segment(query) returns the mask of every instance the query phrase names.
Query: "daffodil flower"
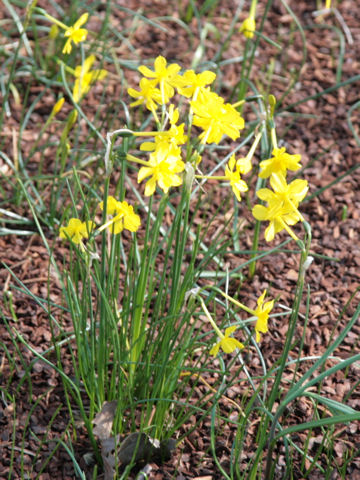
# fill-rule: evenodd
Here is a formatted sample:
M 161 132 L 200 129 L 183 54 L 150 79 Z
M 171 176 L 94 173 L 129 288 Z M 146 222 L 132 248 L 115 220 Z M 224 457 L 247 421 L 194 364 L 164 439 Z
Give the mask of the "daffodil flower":
M 200 179 L 209 179 L 223 181 L 228 181 L 238 201 L 241 201 L 241 193 L 248 191 L 248 187 L 245 181 L 241 179 L 241 175 L 249 172 L 252 167 L 250 158 L 247 157 L 236 160 L 234 153 L 230 158 L 228 163 L 225 168 L 225 176 L 218 176 L 212 175 L 208 176 L 204 175 L 195 175 L 195 178 Z M 201 158 L 198 160 L 201 161 Z
M 239 30 L 245 37 L 250 39 L 254 37 L 254 33 L 256 28 L 256 24 L 255 19 L 253 16 L 248 16 L 243 22 Z
M 139 91 L 132 88 L 128 88 L 128 94 L 137 100 L 129 105 L 133 107 L 141 104 L 145 104 L 146 108 L 152 112 L 157 122 L 158 118 L 156 113 L 157 105 L 161 103 L 162 99 L 160 90 L 156 86 L 157 82 L 154 80 L 149 80 L 145 78 L 142 78 L 139 83 L 140 89 Z
M 255 20 L 256 12 L 257 0 L 252 0 L 250 9 L 248 17 L 244 20 L 241 26 L 239 31 L 243 33 L 245 37 L 250 39 L 253 38 L 256 28 L 256 24 Z
M 240 130 L 244 128 L 244 120 L 236 109 L 231 104 L 225 103 L 221 97 L 207 88 L 202 90 L 196 99 L 190 102 L 194 115 L 193 124 L 203 129 L 203 133 L 199 137 L 203 143 L 214 143 L 218 144 L 224 134 L 228 136 L 233 140 L 237 139 L 240 135 Z
M 225 329 L 225 335 L 221 333 L 220 339 L 211 349 L 209 353 L 213 356 L 216 357 L 218 353 L 220 348 L 226 353 L 230 353 L 234 352 L 237 348 L 241 349 L 245 347 L 241 342 L 234 338 L 229 336 L 237 329 L 237 326 L 232 326 Z
M 77 45 L 77 44 L 86 40 L 88 32 L 87 29 L 79 28 L 86 23 L 88 19 L 88 13 L 84 13 L 75 23 L 73 26 L 67 27 L 65 31 L 64 36 L 68 38 L 64 46 L 62 53 L 67 54 L 71 53 L 72 49 L 72 42 Z
M 60 227 L 60 232 L 59 237 L 63 239 L 69 239 L 75 244 L 81 244 L 83 239 L 87 239 L 90 233 L 95 226 L 94 222 L 90 221 L 84 222 L 76 218 L 71 218 L 69 221 L 67 226 Z
M 184 133 L 185 124 L 175 125 L 179 118 L 179 112 L 177 108 L 176 109 L 172 103 L 169 107 L 168 116 L 170 122 L 170 126 L 169 130 L 163 131 L 153 132 L 154 138 L 154 142 L 143 142 L 140 146 L 140 151 L 154 151 L 160 143 L 164 142 L 175 147 L 182 145 L 186 143 L 188 137 Z
M 145 188 L 145 196 L 150 196 L 155 192 L 156 184 L 166 193 L 167 193 L 170 187 L 182 185 L 182 179 L 178 174 L 184 171 L 185 165 L 181 158 L 181 151 L 180 147 L 175 146 L 167 142 L 158 143 L 154 152 L 150 154 L 150 160 L 139 170 L 138 177 L 138 183 L 150 176 L 151 177 L 147 182 Z
M 85 13 L 70 27 L 66 25 L 52 16 L 42 9 L 38 9 L 43 15 L 56 25 L 65 30 L 64 36 L 68 38 L 61 53 L 67 54 L 71 53 L 72 49 L 72 42 L 77 45 L 77 44 L 86 40 L 88 32 L 88 30 L 80 27 L 86 23 L 88 19 L 88 13 Z
M 83 64 L 75 68 L 74 75 L 76 78 L 73 90 L 73 97 L 75 102 L 78 103 L 81 98 L 89 91 L 91 86 L 94 82 L 98 80 L 102 80 L 106 77 L 108 72 L 104 69 L 94 70 L 90 71 L 91 68 L 95 60 L 95 55 L 91 55 L 87 58 L 86 58 Z
M 192 70 L 186 70 L 182 76 L 178 76 L 176 83 L 177 89 L 180 94 L 188 98 L 191 97 L 195 100 L 199 91 L 205 87 L 213 83 L 216 77 L 216 73 L 209 71 L 205 71 L 197 74 Z
M 213 356 L 216 357 L 220 349 L 220 348 L 226 353 L 231 353 L 237 349 L 237 348 L 241 349 L 245 347 L 241 342 L 234 338 L 229 336 L 237 329 L 236 324 L 225 329 L 225 334 L 223 334 L 216 324 L 205 304 L 202 298 L 198 296 L 199 301 L 206 316 L 209 322 L 212 326 L 219 337 L 219 341 L 212 347 L 209 353 Z
M 136 232 L 140 226 L 141 223 L 140 218 L 134 211 L 133 206 L 129 205 L 125 200 L 121 202 L 116 200 L 113 196 L 107 196 L 106 211 L 107 215 L 111 215 L 113 217 L 98 229 L 100 232 L 106 228 L 110 229 L 111 233 L 116 234 L 121 233 L 125 229 L 126 229 L 132 232 Z M 100 202 L 99 206 L 101 210 L 104 210 L 104 202 Z
M 155 59 L 154 66 L 154 71 L 145 66 L 138 67 L 138 69 L 144 76 L 155 80 L 155 85 L 159 84 L 160 89 L 161 93 L 161 103 L 164 104 L 168 103 L 169 99 L 173 96 L 175 92 L 174 87 L 176 86 L 178 74 L 181 68 L 178 64 L 174 63 L 167 66 L 167 61 L 163 56 L 159 56 Z
M 237 165 L 234 153 L 230 158 L 225 170 L 225 178 L 229 181 L 233 191 L 238 201 L 241 201 L 241 192 L 247 192 L 248 188 L 247 184 L 241 178 L 240 169 Z
M 306 196 L 308 189 L 308 181 L 301 179 L 297 179 L 288 184 L 287 183 L 284 175 L 277 173 L 279 174 L 273 174 L 270 179 L 270 184 L 274 192 L 268 189 L 261 189 L 257 192 L 257 196 L 261 199 L 269 202 L 270 203 L 279 203 L 280 208 L 288 208 L 295 211 L 300 203 Z M 303 221 L 301 214 L 299 213 L 300 218 Z
M 88 32 L 85 28 L 79 28 L 86 23 L 89 16 L 89 13 L 84 13 L 73 25 L 65 30 L 64 36 L 68 38 L 64 46 L 62 53 L 71 53 L 72 47 L 71 42 L 74 42 L 76 46 L 79 42 L 85 42 Z
M 260 333 L 266 333 L 268 330 L 268 320 L 270 313 L 273 308 L 274 304 L 274 300 L 269 301 L 264 304 L 264 300 L 266 295 L 266 289 L 257 301 L 257 307 L 255 310 L 251 309 L 240 302 L 219 289 L 216 289 L 223 297 L 229 300 L 234 304 L 244 310 L 251 315 L 255 316 L 256 318 L 255 330 L 256 334 L 256 340 L 258 343 L 261 339 Z
M 267 178 L 274 173 L 280 173 L 285 176 L 287 172 L 287 170 L 296 171 L 301 168 L 301 164 L 299 163 L 301 159 L 301 155 L 297 154 L 291 155 L 287 153 L 285 147 L 281 148 L 274 148 L 272 152 L 273 157 L 269 159 L 260 162 L 261 173 L 260 171 L 259 176 L 261 178 Z
M 241 173 L 239 174 L 245 175 L 251 171 L 252 167 L 251 158 L 247 157 L 243 157 L 245 158 L 241 158 L 236 161 L 236 169 Z
M 299 221 L 305 221 L 298 209 L 298 205 L 306 196 L 308 189 L 308 185 L 306 180 L 296 179 L 288 185 L 285 178 L 282 174 L 272 174 L 270 180 L 273 191 L 266 188 L 258 190 L 257 195 L 260 199 L 266 201 L 269 205 L 255 205 L 252 211 L 253 215 L 257 220 L 264 221 L 269 221 L 269 225 L 265 231 L 265 239 L 269 242 L 273 240 L 276 234 L 284 229 L 296 240 L 299 240 L 289 226 L 295 224 Z
M 269 315 L 274 305 L 274 300 L 269 301 L 264 304 L 264 300 L 266 295 L 266 289 L 257 301 L 257 307 L 254 311 L 254 314 L 257 318 L 255 326 L 256 338 L 256 342 L 260 342 L 261 338 L 261 333 L 268 333 L 268 321 Z

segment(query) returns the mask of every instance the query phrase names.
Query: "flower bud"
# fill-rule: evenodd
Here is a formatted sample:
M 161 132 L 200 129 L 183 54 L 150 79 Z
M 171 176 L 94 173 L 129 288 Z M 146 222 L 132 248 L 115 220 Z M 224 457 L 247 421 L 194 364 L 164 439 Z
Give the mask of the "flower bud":
M 249 16 L 249 17 L 245 19 L 241 26 L 239 31 L 243 33 L 245 37 L 250 39 L 253 38 L 256 27 L 255 19 L 253 17 Z
M 52 111 L 51 115 L 55 115 L 60 112 L 64 103 L 65 99 L 64 97 L 61 97 L 55 104 L 52 110 Z

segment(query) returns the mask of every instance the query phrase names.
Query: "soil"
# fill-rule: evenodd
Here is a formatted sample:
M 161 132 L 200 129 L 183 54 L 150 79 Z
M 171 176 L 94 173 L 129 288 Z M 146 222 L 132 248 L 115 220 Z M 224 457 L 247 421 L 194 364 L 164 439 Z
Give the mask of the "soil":
M 314 15 L 316 1 L 289 2 L 305 31 L 307 56 L 302 65 L 302 39 L 300 33 L 294 30 L 290 13 L 280 1 L 273 1 L 263 34 L 282 44 L 289 39 L 289 44 L 281 50 L 261 39 L 252 79 L 259 91 L 268 91 L 280 99 L 297 73 L 297 82 L 283 100 L 280 114 L 276 117 L 277 131 L 290 152 L 301 154 L 304 168 L 300 175 L 309 181 L 310 193 L 300 209 L 312 228 L 313 239 L 311 250 L 314 258 L 305 277 L 310 287 L 309 321 L 305 335 L 305 355 L 320 355 L 353 315 L 360 300 L 360 146 L 360 119 L 358 109 L 349 110 L 359 99 L 360 79 L 347 85 L 345 81 L 360 73 L 360 9 L 357 0 L 338 1 L 338 14 L 327 14 L 322 23 Z M 31 387 L 24 375 L 34 355 L 14 339 L 14 327 L 35 350 L 42 351 L 51 345 L 51 333 L 46 312 L 31 298 L 31 294 L 48 300 L 48 274 L 53 282 L 50 301 L 61 302 L 60 286 L 53 270 L 49 271 L 48 254 L 34 223 L 21 227 L 31 233 L 26 235 L 10 233 L 0 236 L 0 258 L 17 276 L 30 294 L 26 296 L 16 288 L 16 283 L 4 265 L 0 267 L 0 277 L 3 288 L 2 308 L 5 319 L 0 325 L 0 380 L 7 394 L 2 394 L 0 417 L 0 479 L 8 477 L 12 451 L 15 456 L 12 478 L 36 478 L 36 473 L 48 461 L 39 479 L 75 479 L 74 465 L 63 445 L 73 443 L 76 457 L 83 471 L 90 472 L 83 455 L 91 451 L 85 430 L 80 424 L 76 434 L 69 428 L 70 420 L 62 383 L 57 373 L 45 364 L 37 361 L 31 369 Z M 131 39 L 135 50 L 130 51 L 124 42 L 120 47 L 122 59 L 152 59 L 160 54 L 188 69 L 198 42 L 196 17 L 188 24 L 193 37 L 177 22 L 165 18 L 183 19 L 189 3 L 163 0 L 128 0 L 125 6 L 155 20 L 161 11 L 162 19 L 156 20 L 164 29 L 155 29 L 149 24 L 140 21 Z M 202 480 L 222 478 L 211 455 L 209 439 L 209 422 L 204 421 L 175 452 L 171 460 L 163 465 L 152 464 L 151 480 L 168 478 Z M 270 289 L 272 297 L 280 296 L 278 309 L 292 305 L 299 258 L 290 252 L 268 256 L 258 263 L 255 276 L 242 284 L 239 300 L 255 301 L 265 288 Z M 352 366 L 346 373 L 342 371 L 324 381 L 323 393 L 356 409 L 360 408 L 359 366 Z M 225 37 L 238 6 L 232 0 L 222 1 L 209 13 L 219 32 L 209 32 L 205 44 L 205 58 L 211 61 Z M 346 461 L 345 448 L 356 451 L 360 445 L 360 422 L 337 426 L 332 453 L 334 462 L 341 466 Z M 280 355 L 287 328 L 286 320 L 276 316 L 262 342 L 261 348 L 268 365 L 272 365 Z M 44 123 L 52 108 L 52 96 L 44 95 L 25 131 L 20 146 L 24 159 L 38 133 L 38 125 Z M 20 130 L 21 110 L 10 97 L 11 112 L 1 133 L 3 152 L 11 158 L 16 158 L 16 137 Z M 2 191 L 9 195 L 0 200 L 0 207 L 30 217 L 25 204 L 15 206 L 6 199 L 14 197 L 14 188 L 2 179 L 10 174 L 5 162 L 0 164 Z M 230 94 L 239 79 L 240 63 L 224 63 L 221 72 L 225 96 Z M 360 325 L 359 321 L 334 355 L 345 359 L 359 349 Z M 234 431 L 229 429 L 218 439 L 217 452 L 221 465 L 228 466 Z M 235 33 L 224 50 L 223 61 L 241 55 L 246 42 L 240 33 Z M 301 423 L 311 418 L 312 408 L 310 401 L 302 400 L 297 403 L 292 413 L 293 423 Z M 244 207 L 244 227 L 240 235 L 241 248 L 251 249 L 253 219 Z M 120 32 L 134 20 L 126 9 L 113 8 L 111 22 Z M 95 112 L 102 88 L 95 86 L 84 101 L 83 108 Z M 347 464 L 345 478 L 360 479 L 360 455 Z M 345 41 L 341 76 L 342 86 L 331 89 L 338 82 L 339 30 Z M 253 424 L 240 460 L 245 464 L 253 452 Z M 126 95 L 115 80 L 108 82 L 108 95 Z M 55 241 L 55 254 L 59 260 L 68 254 L 66 246 Z M 140 78 L 138 72 L 127 70 L 125 76 L 134 87 Z M 293 479 L 301 479 L 300 457 L 294 459 Z M 300 103 L 303 99 L 329 88 L 327 95 Z M 42 86 L 32 82 L 30 96 L 38 96 Z M 232 267 L 240 260 L 230 253 L 226 259 Z M 321 431 L 310 440 L 315 446 L 322 441 Z M 65 358 L 65 372 L 71 374 L 71 358 Z M 264 10 L 266 1 L 259 0 L 258 17 Z M 328 461 L 324 452 L 318 460 L 324 468 Z M 304 329 L 300 317 L 296 335 L 301 336 Z M 38 160 L 35 156 L 30 166 L 36 173 Z M 310 473 L 309 479 L 325 478 L 318 473 Z M 0 225 L 13 230 L 13 225 L 4 220 Z M 260 249 L 270 248 L 261 236 Z M 305 441 L 306 434 L 298 434 L 299 445 Z M 271 247 L 286 239 L 281 234 Z M 5 11 L 0 13 L 0 19 L 10 18 Z M 104 16 L 104 11 L 100 9 L 92 15 Z M 278 479 L 282 478 L 280 454 Z M 213 203 L 221 202 L 221 191 Z M 49 440 L 43 444 L 38 441 L 44 436 Z M 305 297 L 300 313 L 306 311 Z M 54 310 L 53 314 L 63 316 L 63 312 Z M 15 365 L 8 361 L 9 357 L 15 358 Z M 96 30 L 97 22 L 93 19 L 92 27 Z M 349 118 L 356 136 L 350 130 Z M 54 240 L 54 234 L 49 231 L 49 238 Z M 46 9 L 46 1 L 38 4 Z M 335 472 L 332 479 L 341 478 Z M 289 110 L 299 116 L 288 115 Z M 252 113 L 244 111 L 245 118 Z

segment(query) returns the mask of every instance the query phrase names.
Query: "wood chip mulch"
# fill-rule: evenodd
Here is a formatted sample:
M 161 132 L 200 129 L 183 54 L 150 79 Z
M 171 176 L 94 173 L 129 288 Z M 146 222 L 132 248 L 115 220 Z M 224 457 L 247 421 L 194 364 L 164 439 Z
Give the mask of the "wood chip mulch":
M 353 315 L 360 299 L 360 167 L 360 148 L 349 127 L 348 111 L 359 99 L 360 81 L 333 90 L 319 99 L 296 103 L 336 84 L 339 42 L 335 27 L 344 34 L 345 48 L 341 79 L 345 81 L 360 72 L 360 10 L 357 0 L 338 1 L 340 20 L 333 14 L 327 15 L 324 21 L 328 27 L 322 28 L 313 15 L 316 2 L 298 1 L 290 3 L 306 32 L 307 59 L 301 68 L 302 42 L 299 32 L 288 33 L 293 19 L 281 2 L 274 2 L 263 33 L 281 43 L 291 36 L 291 43 L 280 54 L 274 45 L 261 41 L 252 79 L 259 90 L 267 90 L 269 79 L 267 68 L 270 59 L 275 60 L 270 92 L 279 99 L 301 67 L 300 76 L 282 106 L 284 112 L 277 117 L 277 129 L 290 153 L 301 153 L 304 167 L 302 176 L 309 181 L 310 193 L 301 210 L 312 227 L 313 240 L 311 249 L 314 259 L 308 270 L 306 279 L 310 287 L 309 321 L 305 335 L 304 355 L 311 357 L 323 353 Z M 47 313 L 29 294 L 48 300 L 48 276 L 51 280 L 50 301 L 61 304 L 60 286 L 55 273 L 49 268 L 47 252 L 34 224 L 25 228 L 35 233 L 25 236 L 12 234 L 0 236 L 0 260 L 13 271 L 29 291 L 27 297 L 13 286 L 19 286 L 5 267 L 0 265 L 0 282 L 3 291 L 1 306 L 6 322 L 0 322 L 0 380 L 3 390 L 0 409 L 0 479 L 8 478 L 10 461 L 14 463 L 12 478 L 75 479 L 74 466 L 64 446 L 74 444 L 75 456 L 83 469 L 90 474 L 91 470 L 84 461 L 84 455 L 91 451 L 85 430 L 80 425 L 76 432 L 72 430 L 62 383 L 55 371 L 42 362 L 31 363 L 34 356 L 15 339 L 13 327 L 39 352 L 51 346 L 51 334 Z M 210 421 L 204 421 L 178 447 L 171 461 L 163 465 L 152 464 L 151 479 L 204 480 L 221 479 L 210 449 Z M 292 305 L 299 258 L 294 253 L 281 252 L 259 261 L 254 279 L 244 281 L 238 291 L 240 301 L 252 305 L 266 287 L 272 297 L 280 296 L 276 312 L 281 312 Z M 189 25 L 195 37 L 191 46 L 188 33 L 176 22 L 160 20 L 167 30 L 155 30 L 148 24 L 140 23 L 132 38 L 138 58 L 154 58 L 158 53 L 188 68 L 197 44 L 197 27 L 195 17 Z M 325 380 L 322 386 L 322 394 L 360 410 L 359 366 L 353 366 Z M 325 468 L 329 464 L 345 465 L 347 452 L 360 449 L 360 422 L 336 426 L 330 461 L 323 452 L 317 461 Z M 280 316 L 271 321 L 269 333 L 262 338 L 261 349 L 269 368 L 278 359 L 287 330 L 287 317 Z M 142 8 L 143 14 L 151 18 L 168 14 L 180 18 L 188 2 L 129 0 L 125 6 L 134 10 Z M 51 111 L 51 98 L 45 96 L 42 108 L 28 125 L 21 146 L 25 157 L 38 132 L 38 126 Z M 11 158 L 15 155 L 13 137 L 19 130 L 20 110 L 11 104 L 13 114 L 1 133 L 4 152 Z M 216 452 L 221 465 L 228 470 L 235 428 L 225 427 L 217 437 Z M 235 2 L 224 0 L 211 13 L 223 39 L 235 12 Z M 358 322 L 334 355 L 344 359 L 360 350 L 360 323 Z M 312 418 L 312 404 L 305 399 L 299 399 L 288 413 L 290 423 L 301 423 Z M 239 240 L 243 249 L 251 249 L 253 218 L 244 208 L 244 221 Z M 237 62 L 222 66 L 223 83 L 231 90 L 239 78 L 240 66 Z M 252 455 L 256 423 L 254 418 L 241 455 L 241 465 L 245 467 Z M 234 34 L 224 53 L 224 59 L 240 56 L 244 42 L 240 34 Z M 346 465 L 345 478 L 360 479 L 360 454 Z M 220 40 L 211 31 L 206 40 L 206 58 L 211 59 L 218 49 Z M 132 22 L 125 10 L 116 9 L 113 13 L 114 26 L 124 28 Z M 300 455 L 293 458 L 293 479 L 302 479 Z M 359 109 L 354 109 L 350 118 L 355 132 L 360 136 Z M 296 333 L 297 338 L 301 337 L 306 306 L 304 297 Z M 310 441 L 310 454 L 324 440 L 320 430 Z M 96 89 L 87 96 L 88 107 L 94 111 L 99 93 Z M 227 259 L 230 269 L 244 260 L 229 252 Z M 284 456 L 279 450 L 277 478 L 282 479 Z M 60 262 L 67 250 L 61 243 L 56 242 L 56 254 Z M 71 357 L 64 357 L 65 372 L 72 375 Z M 254 374 L 261 371 L 256 356 L 249 367 Z M 16 213 L 32 218 L 25 205 L 19 205 Z M 300 446 L 306 441 L 306 432 L 293 437 Z M 137 72 L 125 72 L 131 83 L 137 84 Z M 119 86 L 110 83 L 108 95 L 117 95 Z M 15 208 L 4 197 L 0 202 L 0 208 Z M 312 480 L 325 478 L 314 470 L 307 478 Z M 10 176 L 6 164 L 0 163 L 1 175 Z M 286 113 L 287 106 L 294 105 L 290 110 L 300 115 L 295 119 Z M 340 181 L 316 196 L 314 194 L 341 177 Z M 212 198 L 213 205 L 220 205 L 222 192 L 217 192 L 218 198 Z M 10 198 L 15 192 L 0 178 Z M 67 321 L 63 311 L 54 309 L 52 313 Z M 131 53 L 122 45 L 122 56 L 130 58 Z M 30 90 L 31 97 L 39 94 L 35 84 Z M 238 395 L 236 387 L 228 393 L 230 398 Z M 259 0 L 258 13 L 263 11 L 265 2 Z M 269 249 L 262 237 L 259 249 Z M 182 428 L 185 433 L 191 426 L 193 419 Z M 281 235 L 270 247 L 284 240 L 285 236 Z M 29 167 L 37 169 L 37 157 Z M 334 469 L 332 479 L 341 478 Z M 224 398 L 224 413 L 229 406 Z M 9 18 L 2 11 L 0 18 Z M 45 8 L 46 2 L 37 2 Z M 50 241 L 56 240 L 50 232 Z

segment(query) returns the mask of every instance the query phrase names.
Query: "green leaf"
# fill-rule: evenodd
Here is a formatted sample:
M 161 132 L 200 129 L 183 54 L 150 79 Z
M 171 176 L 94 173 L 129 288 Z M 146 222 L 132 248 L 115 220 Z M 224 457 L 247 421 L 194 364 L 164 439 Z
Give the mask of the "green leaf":
M 312 398 L 325 405 L 326 405 L 333 415 L 344 414 L 354 414 L 358 413 L 358 412 L 349 406 L 328 398 L 322 396 L 312 392 L 305 392 L 305 395 Z
M 318 427 L 351 422 L 360 420 L 360 412 L 355 412 L 357 413 L 351 414 L 336 415 L 334 416 L 325 418 L 292 426 L 279 432 L 274 438 L 274 443 L 278 439 L 296 432 L 313 429 Z

